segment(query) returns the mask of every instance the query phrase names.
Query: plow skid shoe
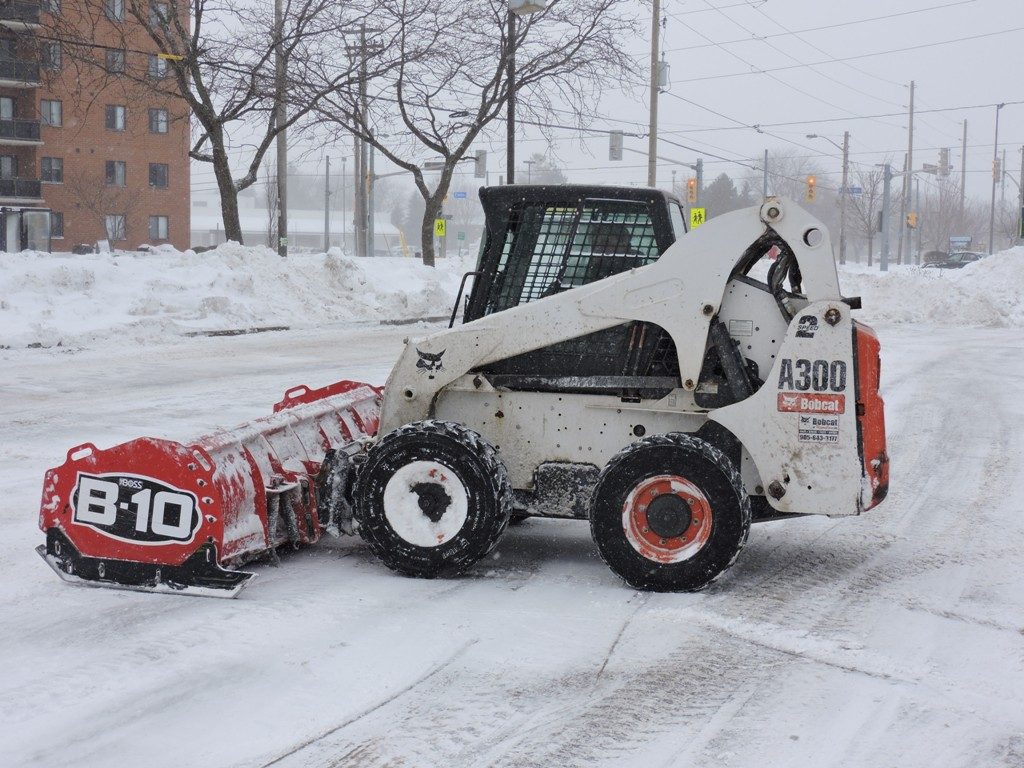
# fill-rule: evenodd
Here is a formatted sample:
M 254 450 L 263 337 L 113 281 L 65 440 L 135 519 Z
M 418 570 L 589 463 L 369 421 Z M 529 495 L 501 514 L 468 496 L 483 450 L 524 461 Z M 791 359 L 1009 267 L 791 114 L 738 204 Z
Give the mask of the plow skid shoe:
M 144 437 L 102 450 L 89 443 L 71 449 L 64 464 L 45 473 L 39 523 L 47 542 L 36 550 L 64 582 L 166 593 L 235 597 L 255 575 L 234 569 L 285 544 L 296 547 L 317 542 L 327 521 L 320 521 L 317 480 L 326 456 L 332 453 L 355 454 L 361 441 L 377 433 L 381 390 L 358 382 L 343 381 L 315 391 L 303 386 L 289 390 L 270 416 L 183 443 Z

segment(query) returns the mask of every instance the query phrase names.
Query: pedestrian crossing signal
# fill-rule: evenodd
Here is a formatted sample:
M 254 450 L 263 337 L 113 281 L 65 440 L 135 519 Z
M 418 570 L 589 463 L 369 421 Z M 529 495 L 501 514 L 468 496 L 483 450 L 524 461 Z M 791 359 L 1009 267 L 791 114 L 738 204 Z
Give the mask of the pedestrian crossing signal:
M 807 177 L 806 181 L 805 202 L 815 202 L 817 193 L 816 186 L 816 180 L 815 176 L 811 175 Z

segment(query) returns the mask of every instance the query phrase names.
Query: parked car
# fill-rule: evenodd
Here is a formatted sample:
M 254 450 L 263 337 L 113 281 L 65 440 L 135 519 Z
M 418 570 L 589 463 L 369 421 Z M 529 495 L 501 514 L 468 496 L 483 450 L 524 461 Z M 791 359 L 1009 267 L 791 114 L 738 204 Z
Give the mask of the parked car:
M 986 254 L 968 251 L 950 253 L 945 260 L 937 261 L 922 265 L 926 268 L 951 269 L 958 269 L 983 258 Z

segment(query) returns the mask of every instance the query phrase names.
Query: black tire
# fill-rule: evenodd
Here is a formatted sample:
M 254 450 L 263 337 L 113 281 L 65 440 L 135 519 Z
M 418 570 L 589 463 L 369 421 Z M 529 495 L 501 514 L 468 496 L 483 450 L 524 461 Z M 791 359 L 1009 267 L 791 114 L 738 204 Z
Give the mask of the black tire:
M 593 491 L 590 515 L 592 535 L 605 562 L 633 588 L 654 591 L 696 591 L 707 586 L 733 564 L 748 537 L 752 511 L 736 467 L 724 453 L 702 439 L 686 434 L 675 433 L 644 438 L 619 452 L 604 468 Z M 660 496 L 658 518 L 646 516 Z M 671 494 L 657 491 L 666 485 L 674 490 Z
M 390 569 L 409 576 L 428 578 L 454 575 L 466 570 L 493 549 L 507 525 L 512 507 L 512 490 L 505 468 L 492 447 L 475 431 L 454 423 L 423 420 L 406 425 L 386 435 L 372 447 L 358 473 L 354 494 L 359 533 L 376 556 Z

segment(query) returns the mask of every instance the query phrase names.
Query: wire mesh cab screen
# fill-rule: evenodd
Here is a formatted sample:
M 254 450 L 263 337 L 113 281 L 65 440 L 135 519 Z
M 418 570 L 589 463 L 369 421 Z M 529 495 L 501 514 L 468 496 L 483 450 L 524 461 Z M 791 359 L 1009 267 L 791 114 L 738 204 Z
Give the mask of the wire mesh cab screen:
M 503 248 L 487 303 L 485 315 L 500 311 L 654 262 L 660 255 L 649 203 L 644 202 L 586 198 L 577 206 L 525 205 L 510 212 Z

